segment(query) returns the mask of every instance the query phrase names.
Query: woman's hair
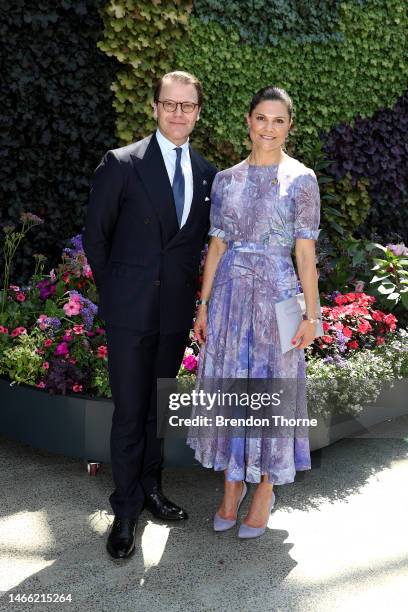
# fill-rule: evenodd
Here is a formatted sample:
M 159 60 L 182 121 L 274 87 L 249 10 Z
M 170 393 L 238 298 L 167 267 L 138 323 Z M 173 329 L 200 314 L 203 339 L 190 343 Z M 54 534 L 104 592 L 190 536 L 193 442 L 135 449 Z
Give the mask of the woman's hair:
M 261 89 L 255 93 L 250 103 L 249 108 L 249 115 L 251 115 L 256 106 L 263 101 L 268 100 L 278 100 L 284 102 L 287 108 L 290 121 L 293 115 L 293 104 L 292 100 L 286 91 L 283 89 L 276 87 L 270 85 Z

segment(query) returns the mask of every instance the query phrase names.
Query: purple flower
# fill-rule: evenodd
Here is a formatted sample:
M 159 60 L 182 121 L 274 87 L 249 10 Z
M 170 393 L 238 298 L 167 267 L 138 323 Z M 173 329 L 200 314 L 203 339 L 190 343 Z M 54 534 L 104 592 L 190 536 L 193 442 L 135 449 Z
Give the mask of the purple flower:
M 66 355 L 69 353 L 68 346 L 66 342 L 62 342 L 56 347 L 55 354 L 58 355 Z
M 403 256 L 408 255 L 408 249 L 403 242 L 398 244 L 387 244 L 386 247 L 388 249 L 396 256 Z
M 40 299 L 44 301 L 55 294 L 56 290 L 56 288 L 55 284 L 53 284 L 47 279 L 45 279 L 39 282 L 36 285 L 39 290 L 39 295 Z
M 347 349 L 347 343 L 350 339 L 344 335 L 340 330 L 336 330 L 336 337 L 338 348 L 338 350 L 342 353 L 346 351 Z

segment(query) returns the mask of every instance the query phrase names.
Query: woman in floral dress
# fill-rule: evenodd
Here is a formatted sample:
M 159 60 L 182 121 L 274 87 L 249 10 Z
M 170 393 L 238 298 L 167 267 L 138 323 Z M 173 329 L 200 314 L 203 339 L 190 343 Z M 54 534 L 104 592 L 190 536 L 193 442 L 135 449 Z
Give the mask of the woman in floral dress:
M 204 271 L 201 299 L 195 324 L 195 335 L 202 344 L 197 382 L 198 387 L 210 379 L 285 379 L 299 381 L 295 412 L 297 418 L 307 417 L 306 398 L 304 391 L 305 367 L 304 348 L 313 342 L 317 317 L 316 306 L 318 292 L 315 259 L 315 242 L 319 233 L 320 206 L 319 189 L 314 172 L 284 152 L 284 145 L 292 124 L 292 101 L 284 90 L 269 86 L 257 92 L 251 102 L 247 119 L 252 150 L 248 158 L 236 165 L 217 174 L 212 187 L 210 243 Z M 310 454 L 308 437 L 298 437 L 295 430 L 291 436 L 262 438 L 198 435 L 191 430 L 187 442 L 195 451 L 195 457 L 203 466 L 225 471 L 224 497 L 214 518 L 214 530 L 223 531 L 236 524 L 238 507 L 246 493 L 246 481 L 257 484 L 248 512 L 239 530 L 239 537 L 254 537 L 264 533 L 275 498 L 272 486 L 293 482 L 297 470 L 310 470 Z M 282 354 L 276 320 L 275 303 L 297 294 L 298 281 L 290 254 L 294 246 L 298 273 L 305 297 L 306 315 L 292 341 L 294 349 Z

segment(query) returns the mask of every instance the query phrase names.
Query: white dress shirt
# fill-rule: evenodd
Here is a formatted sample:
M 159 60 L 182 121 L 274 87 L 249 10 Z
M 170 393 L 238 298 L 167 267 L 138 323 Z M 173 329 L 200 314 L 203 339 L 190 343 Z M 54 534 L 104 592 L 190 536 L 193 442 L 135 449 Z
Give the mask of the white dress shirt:
M 185 183 L 185 193 L 183 213 L 180 228 L 184 225 L 188 217 L 191 207 L 193 195 L 193 177 L 189 149 L 189 139 L 182 145 L 180 145 L 182 149 L 181 158 L 181 165 Z M 173 184 L 176 161 L 176 153 L 175 148 L 178 146 L 163 136 L 159 129 L 156 129 L 156 136 L 164 161 L 171 185 Z

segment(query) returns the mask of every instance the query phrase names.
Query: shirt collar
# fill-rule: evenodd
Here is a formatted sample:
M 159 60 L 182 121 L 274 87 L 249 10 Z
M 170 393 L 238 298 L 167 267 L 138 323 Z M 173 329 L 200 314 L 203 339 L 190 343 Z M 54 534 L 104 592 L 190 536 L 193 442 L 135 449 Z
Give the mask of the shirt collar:
M 188 151 L 189 147 L 189 139 L 182 145 L 176 145 L 165 137 L 158 128 L 156 131 L 156 137 L 160 148 L 163 155 L 166 155 L 169 151 L 173 151 L 177 146 L 181 147 L 184 154 Z

